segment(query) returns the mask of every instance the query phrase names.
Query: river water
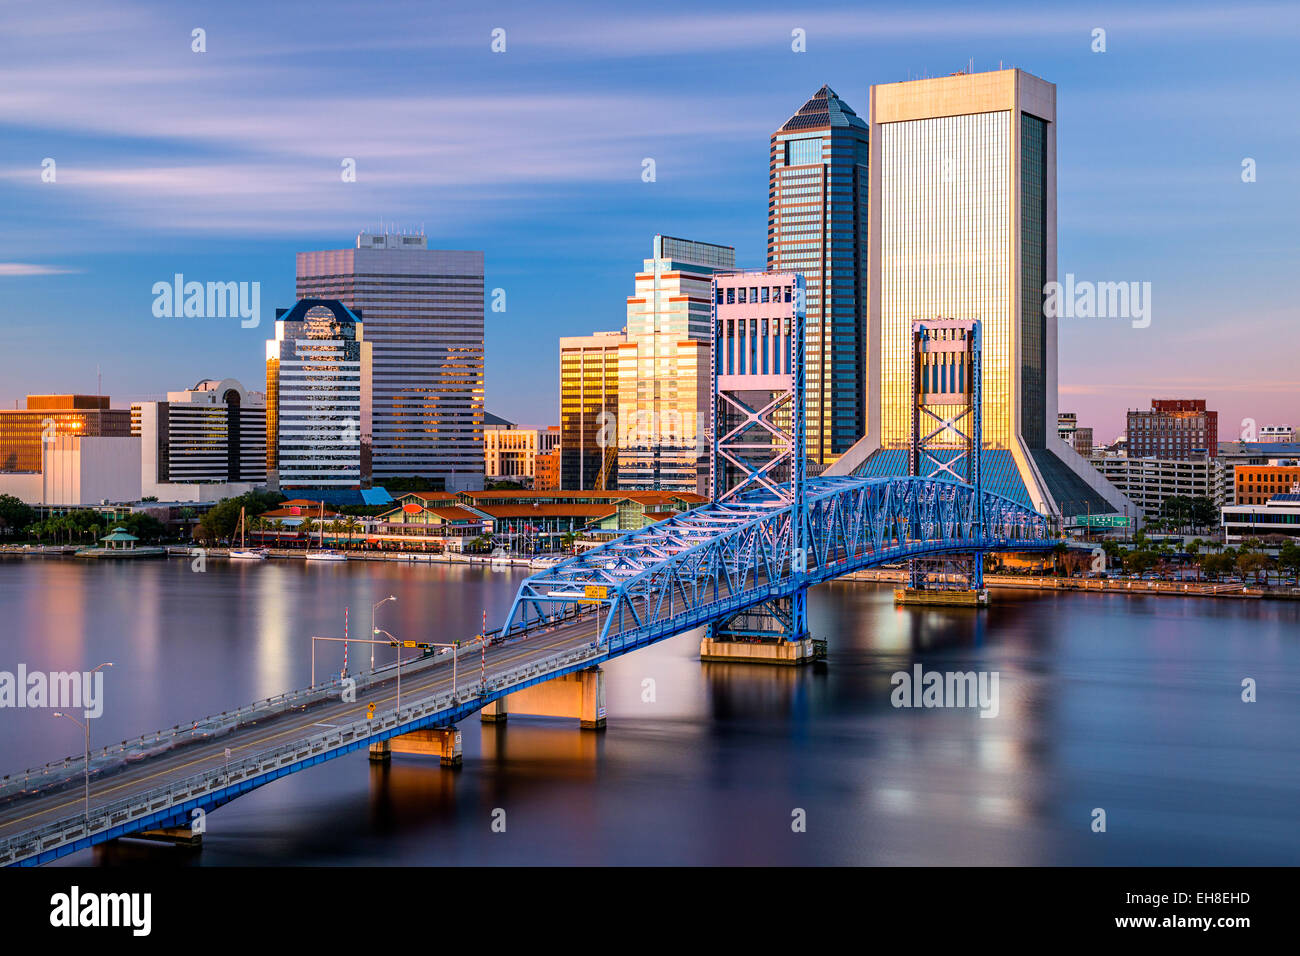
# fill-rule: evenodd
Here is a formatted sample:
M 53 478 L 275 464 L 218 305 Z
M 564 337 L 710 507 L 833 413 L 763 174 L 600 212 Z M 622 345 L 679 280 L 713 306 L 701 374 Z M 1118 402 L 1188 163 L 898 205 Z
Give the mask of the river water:
M 277 781 L 209 814 L 201 853 L 127 841 L 77 854 L 61 863 L 123 865 L 438 864 L 1297 864 L 1300 853 L 1300 603 L 997 590 L 990 610 L 894 608 L 889 586 L 843 581 L 819 587 L 809 595 L 810 629 L 830 645 L 826 664 L 794 669 L 698 662 L 698 634 L 683 635 L 606 664 L 608 730 L 581 732 L 573 721 L 512 716 L 504 726 L 463 722 L 464 769 L 453 771 L 400 755 L 385 769 L 357 753 Z M 0 561 L 0 672 L 83 670 L 109 660 L 103 716 L 92 723 L 93 746 L 215 713 L 310 682 L 310 635 L 343 635 L 345 606 L 352 636 L 365 636 L 373 602 L 396 594 L 378 613 L 378 625 L 403 639 L 448 640 L 477 633 L 485 609 L 493 626 L 501 621 L 525 570 L 362 562 L 307 567 L 301 562 L 229 563 L 211 558 L 201 574 L 182 558 L 119 562 L 68 559 Z M 891 704 L 891 675 L 920 664 L 924 671 L 997 673 L 998 713 L 989 719 L 973 708 L 899 708 Z M 42 709 L 0 709 L 0 774 L 82 752 L 80 729 Z M 340 667 L 342 647 L 333 644 L 317 658 L 320 673 Z M 1256 681 L 1257 702 L 1241 700 L 1245 678 Z M 353 644 L 352 667 L 368 663 L 369 650 Z M 1097 809 L 1105 811 L 1105 833 L 1093 830 Z

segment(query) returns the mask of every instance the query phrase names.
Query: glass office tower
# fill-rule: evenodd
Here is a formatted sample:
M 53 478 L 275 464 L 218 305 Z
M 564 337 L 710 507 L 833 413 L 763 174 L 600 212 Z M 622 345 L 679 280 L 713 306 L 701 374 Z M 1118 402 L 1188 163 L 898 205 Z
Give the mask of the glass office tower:
M 986 488 L 1048 513 L 1071 515 L 1123 511 L 1127 500 L 1056 435 L 1057 395 L 1055 319 L 1044 314 L 1044 287 L 1056 276 L 1056 86 L 1020 70 L 1012 69 L 873 86 L 871 93 L 870 157 L 869 316 L 866 437 L 835 466 L 834 473 L 905 475 L 912 413 L 912 322 L 937 317 L 980 320 L 983 345 L 983 472 Z
M 806 343 L 807 447 L 810 460 L 825 465 L 833 462 L 865 434 L 869 157 L 869 126 L 828 87 L 824 86 L 771 137 L 767 270 L 803 273 L 806 283 Z
M 354 248 L 299 253 L 297 257 L 297 295 L 335 299 L 364 314 L 366 339 L 372 342 L 374 359 L 372 431 L 363 436 L 370 453 L 374 484 L 382 485 L 385 478 L 414 475 L 428 478 L 450 491 L 482 489 L 484 477 L 483 417 L 484 411 L 484 257 L 481 251 L 429 250 L 424 235 L 361 233 Z

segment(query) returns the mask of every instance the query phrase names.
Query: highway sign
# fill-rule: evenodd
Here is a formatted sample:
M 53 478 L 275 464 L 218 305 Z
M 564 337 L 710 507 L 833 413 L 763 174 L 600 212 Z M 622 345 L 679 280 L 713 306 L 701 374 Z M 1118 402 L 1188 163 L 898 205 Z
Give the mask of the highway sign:
M 1067 524 L 1077 526 L 1112 528 L 1128 527 L 1132 519 L 1122 515 L 1114 514 L 1107 515 L 1095 514 L 1093 515 L 1080 515 L 1067 519 Z

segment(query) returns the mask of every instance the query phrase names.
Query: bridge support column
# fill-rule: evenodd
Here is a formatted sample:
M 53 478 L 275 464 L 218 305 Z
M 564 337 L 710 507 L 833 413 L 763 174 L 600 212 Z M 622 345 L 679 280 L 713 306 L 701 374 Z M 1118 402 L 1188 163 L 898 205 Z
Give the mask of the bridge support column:
M 606 726 L 605 689 L 603 669 L 595 667 L 565 675 L 515 692 L 502 699 L 500 710 L 489 716 L 487 706 L 483 711 L 482 720 L 504 720 L 507 712 L 541 716 L 578 718 L 581 729 L 604 730 Z
M 417 730 L 392 738 L 387 742 L 392 753 L 439 757 L 441 766 L 456 768 L 462 767 L 463 760 L 461 731 L 453 727 L 427 728 Z
M 825 643 L 812 639 L 807 629 L 806 606 L 806 588 L 800 588 L 789 597 L 776 599 L 758 604 L 724 621 L 711 623 L 701 643 L 700 652 L 701 661 L 758 663 L 782 665 L 795 665 L 808 663 L 825 657 Z
M 508 717 L 508 713 L 507 698 L 503 697 L 496 700 L 484 706 L 480 713 L 481 722 L 488 723 L 505 722 Z
M 373 742 L 369 745 L 369 761 L 379 763 L 385 763 L 389 761 L 391 757 L 391 749 L 388 739 L 383 741 Z
M 178 846 L 194 848 L 200 847 L 202 843 L 202 834 L 195 833 L 188 827 L 168 827 L 141 831 L 127 835 L 131 838 L 166 843 Z

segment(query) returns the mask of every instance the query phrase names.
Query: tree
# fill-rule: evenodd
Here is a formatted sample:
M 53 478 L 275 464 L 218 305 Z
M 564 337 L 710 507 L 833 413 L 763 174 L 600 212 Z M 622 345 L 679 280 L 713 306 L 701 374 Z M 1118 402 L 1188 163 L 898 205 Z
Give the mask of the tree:
M 0 494 L 0 519 L 3 523 L 4 528 L 11 529 L 25 528 L 34 522 L 37 517 L 36 511 L 15 496 L 6 494 Z

